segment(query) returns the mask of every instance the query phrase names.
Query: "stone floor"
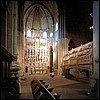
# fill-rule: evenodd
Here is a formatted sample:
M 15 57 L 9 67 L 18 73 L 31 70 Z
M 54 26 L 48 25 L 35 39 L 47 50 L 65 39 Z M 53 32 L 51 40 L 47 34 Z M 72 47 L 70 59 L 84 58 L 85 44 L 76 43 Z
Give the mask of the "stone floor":
M 62 76 L 57 76 L 53 77 L 53 78 L 48 75 L 26 75 L 25 78 L 27 79 L 21 80 L 21 90 L 20 99 L 31 99 L 33 98 L 32 95 L 30 82 L 32 81 L 33 77 L 37 78 L 39 80 L 44 79 L 42 80 L 46 81 L 47 84 L 49 84 L 49 87 L 53 87 L 54 88 L 53 92 L 60 93 L 61 93 L 60 99 L 93 99 L 87 95 L 86 94 L 89 90 L 90 92 L 90 87 L 88 83 L 89 82 L 83 82 L 69 79 L 65 78 Z

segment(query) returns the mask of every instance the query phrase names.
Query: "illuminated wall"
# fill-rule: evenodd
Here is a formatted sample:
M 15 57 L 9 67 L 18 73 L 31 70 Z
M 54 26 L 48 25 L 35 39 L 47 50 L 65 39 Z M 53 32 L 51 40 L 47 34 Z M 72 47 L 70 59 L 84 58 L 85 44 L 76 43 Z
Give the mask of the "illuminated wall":
M 36 74 L 37 73 L 43 73 L 41 72 L 43 69 L 47 70 L 47 68 L 49 65 L 49 46 L 50 48 L 49 43 L 49 38 L 48 40 L 46 32 L 41 32 L 37 31 L 39 32 L 34 32 L 30 35 L 28 32 L 25 42 L 25 55 L 24 53 L 25 57 L 24 55 L 25 62 L 25 66 L 28 66 L 29 72 L 30 74 L 31 67 L 33 72 L 37 70 Z M 41 69 L 40 71 L 37 69 Z

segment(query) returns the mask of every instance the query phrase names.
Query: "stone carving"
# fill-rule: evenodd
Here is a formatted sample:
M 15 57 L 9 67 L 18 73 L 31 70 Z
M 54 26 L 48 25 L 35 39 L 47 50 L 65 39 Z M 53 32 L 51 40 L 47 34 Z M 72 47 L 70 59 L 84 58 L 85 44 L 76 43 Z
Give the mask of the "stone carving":
M 77 66 L 81 64 L 82 65 L 83 63 L 83 65 L 87 64 L 85 65 L 90 64 L 94 63 L 92 62 L 93 60 L 92 61 L 93 57 L 92 59 L 93 55 L 93 42 L 88 42 L 90 43 L 87 43 L 78 47 L 73 49 L 69 51 L 68 52 L 63 58 L 63 66 L 69 66 L 73 65 Z

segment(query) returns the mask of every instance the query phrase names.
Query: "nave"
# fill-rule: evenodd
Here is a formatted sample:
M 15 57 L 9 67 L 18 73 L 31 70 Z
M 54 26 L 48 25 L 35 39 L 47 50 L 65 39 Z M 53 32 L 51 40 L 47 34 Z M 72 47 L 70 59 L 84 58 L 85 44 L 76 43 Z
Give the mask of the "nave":
M 38 80 L 43 80 L 47 83 L 44 84 L 49 84 L 49 88 L 50 87 L 54 88 L 52 92 L 53 93 L 57 93 L 61 94 L 60 98 L 58 99 L 91 99 L 93 98 L 85 94 L 89 91 L 90 91 L 90 88 L 89 83 L 84 81 L 85 82 L 79 81 L 68 79 L 62 76 L 54 76 L 53 78 L 46 74 L 43 75 L 25 75 L 24 78 L 26 79 L 22 80 L 21 81 L 21 90 L 20 97 L 18 98 L 23 99 L 33 99 L 32 91 L 31 86 L 31 81 L 32 81 L 34 77 Z
M 60 99 L 66 98 L 83 99 L 92 99 L 88 96 L 91 95 L 88 91 L 94 89 L 93 93 L 96 96 L 94 97 L 99 99 L 98 91 L 99 93 L 99 2 L 97 1 L 90 2 L 84 1 L 64 1 L 60 0 L 60 2 L 56 0 L 57 1 L 36 1 L 0 1 L 1 21 L 1 52 L 0 57 L 1 63 L 0 61 L 1 69 L 1 99 L 31 99 L 36 97 L 38 90 L 36 93 L 34 87 L 37 83 L 41 88 L 42 84 L 39 80 L 44 80 L 53 90 L 52 92 L 48 93 L 47 89 L 42 88 L 44 92 L 39 88 L 43 94 L 47 93 L 50 97 L 55 98 L 51 94 L 56 92 L 60 94 Z M 58 76 L 53 77 L 53 78 L 48 75 L 44 75 L 45 72 L 47 74 L 50 67 L 49 73 L 55 72 Z M 70 79 L 69 77 L 70 74 L 76 77 L 78 81 Z M 88 79 L 88 82 L 81 82 L 79 78 L 84 78 Z M 40 74 L 42 73 L 43 75 L 29 75 L 32 74 Z M 89 44 L 87 47 L 87 43 L 89 43 L 92 42 L 92 46 Z M 35 77 L 38 81 L 33 80 Z M 19 78 L 24 75 L 21 80 Z M 32 12 L 33 15 L 29 16 Z M 88 95 L 85 95 L 87 91 Z M 24 70 L 27 68 L 29 70 Z M 64 77 L 60 75 L 65 75 Z M 74 70 L 72 69 L 77 68 Z M 47 95 L 43 96 L 44 97 Z M 91 85 L 91 89 L 90 88 Z

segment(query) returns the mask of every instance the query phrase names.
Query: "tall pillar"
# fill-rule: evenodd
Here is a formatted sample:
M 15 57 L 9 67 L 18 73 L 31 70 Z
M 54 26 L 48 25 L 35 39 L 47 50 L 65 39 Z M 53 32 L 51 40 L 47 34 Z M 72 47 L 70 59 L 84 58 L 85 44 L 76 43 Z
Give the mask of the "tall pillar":
M 8 16 L 9 20 L 8 19 L 10 26 L 11 24 L 10 28 L 9 25 L 7 26 L 11 29 L 9 29 L 8 33 L 9 31 L 8 37 L 9 35 L 8 42 L 9 42 L 8 45 L 8 49 L 11 50 L 12 54 L 13 54 L 14 58 L 12 62 L 12 66 L 10 67 L 11 73 L 11 77 L 15 77 L 14 76 L 18 78 L 18 71 L 20 68 L 19 63 L 17 61 L 17 19 L 18 15 L 17 17 L 18 11 L 17 13 L 18 10 L 17 5 L 18 7 L 17 2 L 18 1 L 11 1 L 9 4 L 10 9 L 11 11 L 9 17 Z M 18 80 L 17 80 L 18 82 L 20 81 Z M 15 71 L 16 69 L 16 73 Z
M 11 1 L 9 2 L 8 3 L 9 13 L 7 17 L 8 17 L 8 18 L 7 22 L 8 20 L 7 28 L 8 26 L 7 31 L 7 47 L 8 51 L 12 53 L 14 55 L 18 54 L 17 53 L 17 49 L 16 51 L 17 47 L 17 1 Z
M 58 76 L 60 73 L 60 69 L 61 61 L 61 57 L 62 53 L 61 55 L 62 48 L 61 41 L 61 12 L 57 13 L 59 14 L 58 17 L 58 30 L 59 28 L 58 33 Z
M 93 62 L 94 66 L 93 64 L 94 68 L 94 77 L 97 79 L 99 79 L 99 1 L 93 1 L 93 55 L 94 59 L 92 60 L 94 60 Z
M 8 9 L 6 3 L 6 2 L 1 1 L 0 4 L 0 17 L 1 15 L 0 20 L 0 27 L 1 31 L 0 29 L 1 41 L 1 45 L 7 49 L 7 18 L 9 11 L 8 13 Z
M 94 80 L 95 81 L 93 85 L 95 85 L 93 87 L 93 91 L 92 92 L 94 93 L 91 93 L 95 99 L 99 99 L 99 1 L 93 1 L 93 77 L 92 82 Z
M 51 45 L 50 47 L 50 73 L 52 73 L 53 61 L 53 49 Z
M 64 56 L 66 54 L 67 50 L 67 37 L 66 24 L 66 13 L 64 8 Z
M 17 47 L 17 1 L 11 1 L 9 2 L 8 3 L 9 13 L 7 17 L 8 17 L 8 21 L 7 19 L 8 23 L 8 24 L 7 28 L 8 26 L 7 30 L 8 34 L 7 35 L 7 47 L 8 51 L 12 53 L 13 55 L 17 55 L 17 49 L 16 51 Z
M 7 33 L 8 31 L 7 38 L 8 38 L 7 41 L 7 48 L 10 53 L 12 53 L 12 29 L 13 31 L 12 26 L 13 26 L 12 23 L 13 18 L 12 20 L 13 17 L 11 16 L 13 15 L 12 8 L 13 10 L 12 5 L 12 1 L 8 2 L 9 13 L 8 16 L 8 24 L 7 28 L 8 26 Z
M 58 38 L 59 36 L 58 41 L 58 74 L 61 74 L 61 68 L 63 56 L 64 56 L 67 50 L 67 46 L 66 41 L 67 43 L 66 34 L 66 20 L 65 7 L 60 11 L 59 12 L 58 23 L 59 27 L 58 25 L 59 29 L 58 27 L 59 31 L 59 33 Z
M 23 33 L 24 27 L 23 28 L 24 24 L 23 26 L 24 20 L 24 1 L 18 1 L 18 27 L 17 40 L 17 47 L 18 57 L 18 61 L 21 67 L 21 71 L 24 71 L 24 31 Z
M 62 52 L 62 56 L 61 59 L 63 57 L 64 53 L 64 11 L 62 9 L 61 18 L 61 23 L 62 21 L 61 26 L 61 41 L 62 47 L 62 51 L 61 54 Z M 62 62 L 62 59 L 61 60 Z
M 17 17 L 18 10 L 17 5 L 18 7 L 17 2 L 18 1 L 14 1 L 14 26 L 12 27 L 14 27 L 13 31 L 14 35 L 13 46 L 14 44 L 13 50 L 13 54 L 16 55 L 17 55 L 17 22 L 18 18 L 17 20 L 18 16 Z

